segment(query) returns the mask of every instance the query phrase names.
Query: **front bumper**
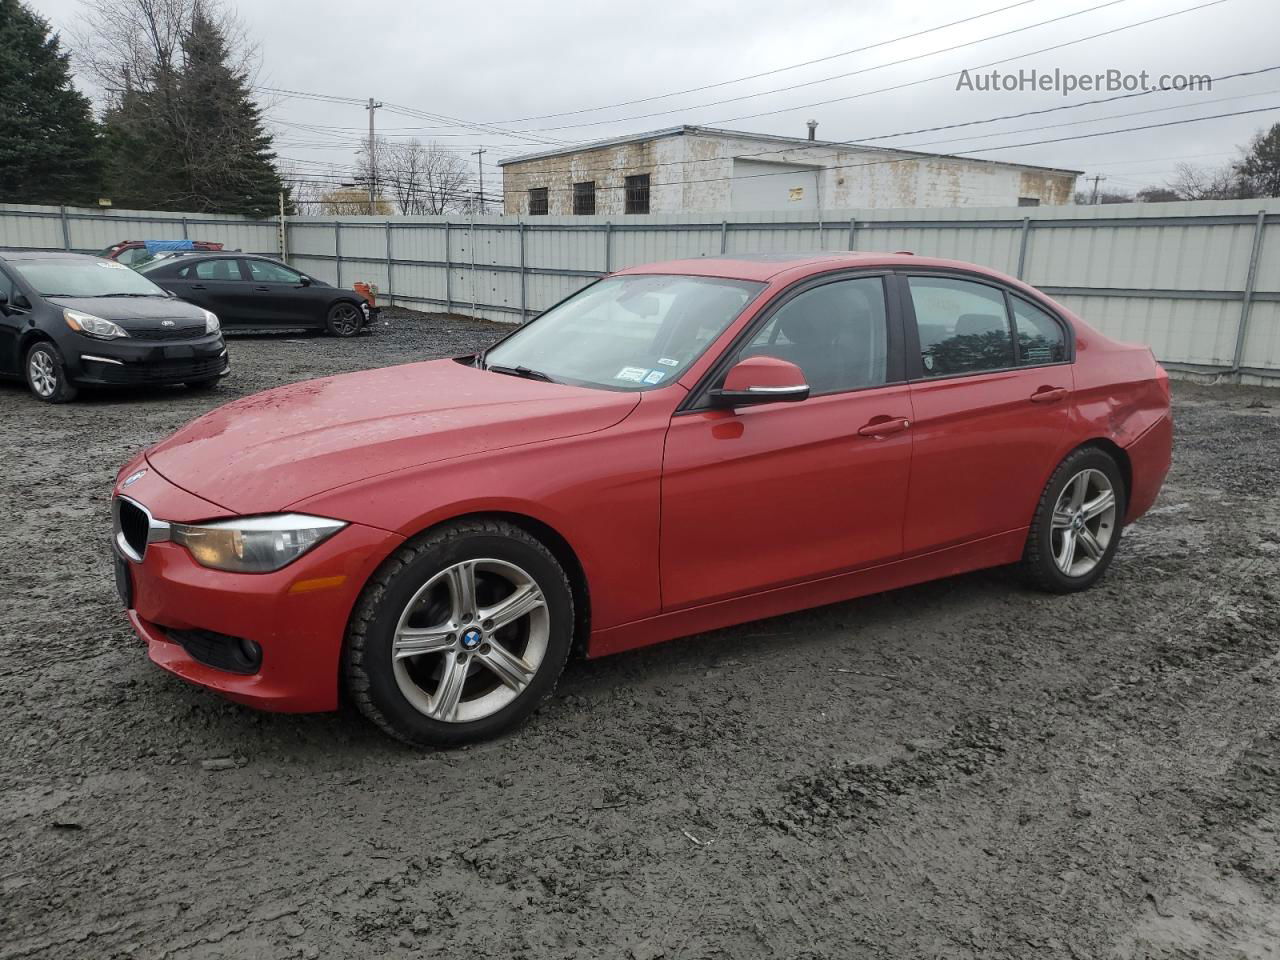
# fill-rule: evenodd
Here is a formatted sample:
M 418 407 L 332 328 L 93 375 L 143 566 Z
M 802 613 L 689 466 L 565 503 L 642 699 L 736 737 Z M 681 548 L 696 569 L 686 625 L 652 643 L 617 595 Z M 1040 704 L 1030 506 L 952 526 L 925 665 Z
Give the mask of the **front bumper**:
M 188 341 L 162 343 L 124 340 L 103 341 L 77 336 L 63 352 L 68 375 L 73 382 L 83 385 L 170 385 L 225 376 L 230 370 L 228 353 L 221 332 Z
M 403 540 L 395 534 L 354 523 L 281 570 L 268 574 L 238 574 L 208 569 L 197 564 L 185 548 L 169 541 L 148 544 L 139 563 L 115 549 L 123 595 L 129 597 L 128 617 L 138 635 L 146 642 L 150 659 L 163 669 L 233 700 L 260 709 L 287 712 L 327 711 L 337 708 L 340 657 L 349 617 L 365 582 L 383 558 Z M 146 472 L 126 488 L 118 484 L 115 492 L 144 505 L 154 517 L 184 523 L 233 515 L 169 483 L 140 458 L 122 472 L 126 477 L 145 467 Z M 261 650 L 261 661 L 255 673 L 244 673 L 220 668 L 198 658 L 199 650 L 185 646 L 172 634 L 188 631 L 210 632 L 253 641 Z

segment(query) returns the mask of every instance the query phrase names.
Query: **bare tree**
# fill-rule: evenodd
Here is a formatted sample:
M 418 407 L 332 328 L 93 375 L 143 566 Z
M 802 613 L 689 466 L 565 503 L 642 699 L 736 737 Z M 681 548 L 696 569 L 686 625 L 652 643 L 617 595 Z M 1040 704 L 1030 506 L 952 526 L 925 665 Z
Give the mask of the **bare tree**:
M 1233 165 L 1227 165 L 1220 167 L 1200 167 L 1182 161 L 1175 168 L 1175 176 L 1168 182 L 1168 187 L 1184 200 L 1219 199 L 1230 199 L 1241 198 L 1243 194 L 1240 179 Z
M 457 208 L 467 179 L 467 162 L 458 154 L 434 142 L 424 143 L 415 139 L 394 142 L 386 138 L 376 138 L 374 148 L 374 164 L 370 164 L 367 147 L 361 155 L 359 166 L 363 178 L 375 176 L 380 197 L 385 192 L 403 215 L 438 215 Z

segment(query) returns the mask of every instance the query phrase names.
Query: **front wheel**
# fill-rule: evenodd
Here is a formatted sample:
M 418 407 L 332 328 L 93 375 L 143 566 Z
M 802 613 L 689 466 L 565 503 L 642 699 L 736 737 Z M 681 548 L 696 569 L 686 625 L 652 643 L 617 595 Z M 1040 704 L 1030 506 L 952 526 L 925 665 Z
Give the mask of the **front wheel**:
M 329 332 L 334 336 L 346 338 L 355 336 L 359 333 L 363 319 L 363 314 L 360 308 L 349 302 L 344 301 L 333 305 L 328 312 L 326 325 Z
M 34 344 L 27 353 L 24 366 L 27 384 L 32 394 L 40 400 L 50 403 L 63 403 L 73 401 L 78 394 L 78 390 L 68 379 L 63 361 L 60 353 L 54 344 L 46 341 L 41 341 Z
M 493 737 L 522 721 L 553 691 L 571 647 L 574 620 L 572 593 L 564 571 L 546 546 L 522 529 L 495 519 L 445 525 L 404 546 L 387 560 L 366 586 L 350 625 L 344 655 L 344 672 L 348 689 L 363 714 L 391 735 L 417 746 L 450 746 Z
M 1098 448 L 1086 447 L 1075 451 L 1063 461 L 1050 479 L 1039 502 L 1024 551 L 1022 566 L 1024 573 L 1034 585 L 1051 592 L 1067 593 L 1087 589 L 1104 575 L 1119 545 L 1125 508 L 1125 488 L 1119 468 L 1111 456 Z

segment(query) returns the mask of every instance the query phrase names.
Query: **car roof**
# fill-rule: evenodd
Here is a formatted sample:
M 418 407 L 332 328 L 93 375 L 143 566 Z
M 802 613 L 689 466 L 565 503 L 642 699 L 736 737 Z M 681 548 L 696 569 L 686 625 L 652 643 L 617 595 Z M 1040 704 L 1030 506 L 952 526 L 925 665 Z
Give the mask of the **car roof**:
M 966 262 L 916 256 L 908 252 L 827 251 L 823 252 L 768 253 L 682 259 L 644 265 L 620 270 L 618 274 L 678 274 L 766 282 L 779 279 L 792 280 L 808 275 L 849 268 L 864 267 L 957 269 L 1007 280 L 1004 275 L 989 268 Z
M 95 260 L 102 259 L 95 255 L 61 251 L 55 251 L 28 249 L 0 249 L 0 260 L 9 261 L 62 260 Z

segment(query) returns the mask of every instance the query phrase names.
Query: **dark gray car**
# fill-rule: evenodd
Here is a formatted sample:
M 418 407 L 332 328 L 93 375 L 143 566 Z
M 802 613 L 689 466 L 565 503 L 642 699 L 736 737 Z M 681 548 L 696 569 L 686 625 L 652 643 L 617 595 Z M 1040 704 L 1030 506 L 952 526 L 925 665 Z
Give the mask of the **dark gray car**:
M 370 320 L 368 305 L 357 292 L 338 288 L 302 273 L 280 262 L 264 256 L 226 252 L 161 259 L 140 267 L 140 272 L 149 279 L 187 301 L 215 312 L 225 324 L 258 327 L 300 327 L 326 330 L 336 336 L 349 337 L 357 334 Z

